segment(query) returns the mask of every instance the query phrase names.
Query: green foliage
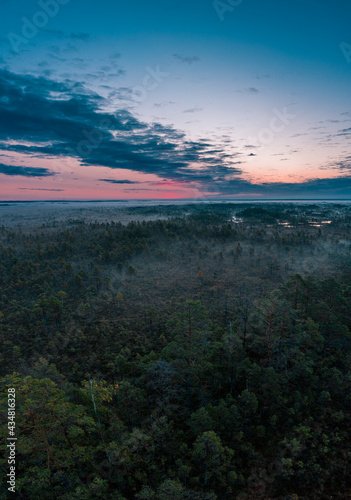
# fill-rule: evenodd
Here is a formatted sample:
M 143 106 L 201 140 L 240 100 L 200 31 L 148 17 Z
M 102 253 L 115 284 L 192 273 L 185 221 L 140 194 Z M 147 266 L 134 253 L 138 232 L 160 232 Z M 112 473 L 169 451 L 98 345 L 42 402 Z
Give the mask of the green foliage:
M 74 472 L 78 473 L 83 466 L 89 464 L 93 456 L 93 447 L 86 444 L 86 436 L 93 435 L 95 431 L 94 421 L 88 416 L 84 407 L 70 402 L 64 392 L 50 379 L 36 379 L 29 377 L 22 378 L 17 374 L 0 379 L 2 389 L 1 396 L 1 404 L 3 419 L 6 417 L 7 387 L 12 387 L 16 389 L 16 435 L 18 439 L 16 446 L 19 455 L 17 489 L 26 491 L 29 496 L 33 497 L 49 498 L 53 493 L 58 494 L 62 493 L 63 481 L 75 484 Z M 6 439 L 6 428 L 2 427 L 2 438 Z
M 213 210 L 198 208 L 185 217 L 130 224 L 75 224 L 54 232 L 39 230 L 32 234 L 0 230 L 0 249 L 1 437 L 4 443 L 7 437 L 7 387 L 16 387 L 17 487 L 21 499 L 87 500 L 91 498 L 173 500 L 290 499 L 342 499 L 350 497 L 351 361 L 351 298 L 348 267 L 341 259 L 339 271 L 302 275 L 294 262 L 299 252 L 310 251 L 313 238 L 323 241 L 323 235 L 304 228 L 305 221 L 292 209 L 246 209 L 242 214 L 251 224 L 230 223 L 234 209 L 224 204 Z M 297 226 L 292 231 L 270 226 L 274 220 L 286 220 Z M 1 448 L 1 470 L 7 470 L 7 451 Z M 187 271 L 178 277 L 172 258 Z M 0 485 L 0 499 L 7 496 L 6 483 Z M 282 274 L 286 264 L 293 269 Z M 229 280 L 224 276 L 234 268 Z M 347 226 L 341 228 L 347 238 Z

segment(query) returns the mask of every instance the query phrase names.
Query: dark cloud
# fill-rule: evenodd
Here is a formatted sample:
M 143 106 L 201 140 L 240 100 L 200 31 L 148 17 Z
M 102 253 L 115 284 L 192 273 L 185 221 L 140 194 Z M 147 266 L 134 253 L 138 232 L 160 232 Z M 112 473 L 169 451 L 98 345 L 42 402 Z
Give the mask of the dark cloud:
M 351 134 L 351 128 L 346 128 L 348 129 L 344 129 L 340 130 L 338 134 L 336 135 L 339 136 L 350 136 Z
M 20 187 L 16 189 L 23 190 L 40 191 L 60 192 L 64 191 L 64 189 L 54 189 L 36 188 L 30 188 Z
M 351 177 L 347 176 L 345 177 L 318 179 L 313 179 L 301 183 L 291 184 L 265 184 L 265 186 L 272 190 L 276 189 L 279 194 L 284 192 L 290 195 L 294 193 L 298 194 L 299 193 L 307 195 L 320 196 L 336 197 L 341 196 L 350 196 L 351 184 Z
M 173 57 L 178 61 L 182 63 L 188 64 L 192 65 L 191 64 L 201 61 L 200 57 L 196 56 L 183 56 L 178 54 L 174 54 Z
M 255 195 L 263 198 L 292 199 L 299 198 L 304 199 L 333 198 L 331 199 L 345 198 L 349 198 L 351 191 L 351 176 L 320 179 L 313 179 L 297 183 L 269 183 L 253 184 L 249 181 L 238 179 L 228 180 L 224 182 L 220 181 L 212 183 L 209 187 L 208 191 L 213 194 L 217 193 L 226 196 L 235 195 L 239 196 L 244 194 L 252 196 Z
M 99 95 L 89 91 L 81 84 L 68 81 L 58 82 L 41 77 L 18 75 L 5 71 L 0 71 L 0 94 L 7 97 L 0 100 L 0 144 L 2 149 L 39 156 L 62 157 L 69 156 L 77 158 L 84 165 L 102 166 L 114 169 L 125 169 L 165 176 L 171 179 L 204 182 L 216 176 L 239 174 L 240 170 L 232 165 L 230 157 L 219 151 L 213 152 L 213 147 L 203 141 L 187 141 L 185 135 L 171 126 L 166 126 L 156 123 L 150 125 L 139 120 L 126 109 L 120 109 L 113 113 L 102 112 L 102 105 L 111 104 Z
M 92 39 L 93 38 L 91 34 L 86 33 L 66 32 L 61 30 L 43 29 L 42 31 L 47 34 L 61 40 L 69 40 L 76 41 L 74 40 L 84 41 L 88 41 Z
M 106 179 L 97 179 L 100 181 L 115 184 L 137 184 L 140 182 L 127 180 L 122 180 Z
M 115 60 L 120 58 L 121 56 L 122 55 L 118 52 L 115 52 L 110 55 L 110 59 Z
M 255 78 L 259 80 L 265 79 L 267 79 L 271 78 L 271 75 L 267 74 L 257 74 L 256 73 Z
M 337 160 L 333 162 L 331 162 L 327 165 L 323 166 L 322 169 L 327 170 L 332 169 L 339 170 L 341 174 L 342 173 L 346 171 L 351 172 L 351 156 L 347 156 L 345 157 Z
M 154 191 L 154 189 L 146 188 L 132 188 L 128 189 L 124 189 L 123 192 L 127 193 L 135 191 Z
M 68 36 L 69 38 L 73 40 L 88 41 L 92 39 L 93 38 L 90 34 L 86 33 L 70 33 Z
M 132 102 L 135 98 L 135 93 L 132 88 L 128 87 L 118 87 L 116 90 L 116 88 L 111 92 L 109 93 L 108 97 L 112 102 L 121 101 Z
M 250 88 L 246 88 L 235 91 L 239 93 L 253 94 L 257 94 L 261 91 L 255 87 L 248 87 Z
M 187 109 L 182 112 L 184 113 L 193 113 L 200 112 L 204 109 L 201 107 L 196 107 L 188 109 Z
M 100 68 L 100 70 L 92 72 L 89 72 L 85 74 L 85 78 L 90 80 L 91 81 L 97 80 L 99 83 L 103 81 L 110 81 L 112 78 L 113 82 L 115 79 L 125 75 L 125 70 L 121 69 L 108 68 L 110 67 L 106 66 Z
M 54 175 L 55 173 L 50 171 L 45 168 L 34 168 L 30 167 L 14 166 L 10 165 L 0 164 L 0 173 L 9 176 L 14 176 L 37 177 L 45 177 Z
M 43 32 L 54 37 L 61 39 L 63 39 L 65 35 L 65 32 L 61 30 L 46 29 L 42 29 Z
M 317 179 L 299 183 L 272 183 L 254 184 L 248 180 L 241 179 L 239 152 L 229 154 L 206 140 L 189 141 L 182 131 L 159 123 L 146 124 L 127 109 L 118 109 L 114 112 L 103 111 L 112 102 L 88 90 L 80 83 L 68 81 L 58 82 L 42 77 L 37 78 L 29 75 L 17 75 L 0 69 L 0 149 L 9 152 L 15 152 L 38 157 L 63 158 L 69 156 L 75 158 L 84 166 L 97 166 L 154 174 L 169 181 L 188 183 L 213 196 L 242 195 L 252 195 L 283 198 L 300 197 L 350 197 L 351 180 L 349 176 L 332 179 Z M 28 177 L 42 177 L 55 175 L 47 169 L 0 164 L 0 172 L 6 175 L 20 175 Z M 132 184 L 133 181 L 120 181 L 112 179 L 101 179 L 101 181 L 119 184 Z M 349 158 L 347 163 L 337 165 L 340 170 L 349 172 Z M 351 129 L 343 129 L 340 134 L 349 134 Z M 253 150 L 252 144 L 244 146 Z
M 176 103 L 173 101 L 165 101 L 160 103 L 156 103 L 155 102 L 154 107 L 161 108 L 165 107 L 169 105 L 173 105 Z
M 37 66 L 37 67 L 42 68 L 46 68 L 50 67 L 49 63 L 46 61 L 42 61 L 38 63 Z

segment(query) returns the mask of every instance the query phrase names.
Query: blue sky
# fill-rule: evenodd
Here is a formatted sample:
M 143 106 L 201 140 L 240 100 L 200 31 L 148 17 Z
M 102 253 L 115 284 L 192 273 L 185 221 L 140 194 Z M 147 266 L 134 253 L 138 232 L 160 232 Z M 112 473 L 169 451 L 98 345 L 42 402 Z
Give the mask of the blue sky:
M 213 197 L 254 198 L 350 198 L 350 150 L 351 114 L 350 90 L 351 72 L 351 5 L 344 1 L 295 1 L 290 3 L 252 0 L 135 2 L 71 0 L 0 0 L 0 199 L 189 198 Z

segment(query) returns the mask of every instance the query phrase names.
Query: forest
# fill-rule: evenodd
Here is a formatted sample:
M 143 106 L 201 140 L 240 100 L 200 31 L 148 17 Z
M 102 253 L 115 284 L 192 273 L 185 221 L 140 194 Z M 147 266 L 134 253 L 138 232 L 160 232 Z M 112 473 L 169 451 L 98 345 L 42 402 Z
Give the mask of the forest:
M 105 211 L 66 210 L 58 204 L 49 216 L 26 223 L 1 215 L 12 207 L 0 206 L 0 328 L 1 440 L 5 444 L 8 436 L 8 387 L 16 389 L 16 492 L 11 498 L 77 500 L 102 499 L 131 500 L 331 500 L 351 498 L 351 261 L 351 207 L 348 203 L 206 203 L 123 208 Z M 1 446 L 0 465 L 3 480 L 8 472 L 8 448 Z M 0 482 L 0 500 L 9 498 L 7 482 Z

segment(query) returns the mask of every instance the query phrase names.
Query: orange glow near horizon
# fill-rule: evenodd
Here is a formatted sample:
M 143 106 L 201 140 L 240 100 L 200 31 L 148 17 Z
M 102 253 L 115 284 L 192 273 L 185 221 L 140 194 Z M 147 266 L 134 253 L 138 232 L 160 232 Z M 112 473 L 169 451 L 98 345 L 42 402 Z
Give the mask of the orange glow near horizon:
M 106 167 L 82 165 L 76 158 L 40 158 L 18 153 L 11 153 L 11 165 L 17 166 L 43 168 L 55 173 L 55 175 L 37 177 L 0 174 L 0 200 L 4 201 L 67 200 L 138 200 L 167 199 L 171 200 L 180 199 L 196 199 L 216 197 L 243 197 L 262 198 L 264 194 L 247 192 L 247 188 L 238 186 L 237 192 L 222 194 L 213 181 L 214 190 L 208 193 L 199 183 L 191 182 L 187 183 L 160 177 L 155 174 L 143 173 L 125 169 L 113 169 Z M 316 179 L 338 178 L 341 172 L 332 168 L 320 168 L 315 161 L 307 164 L 286 161 L 283 166 L 280 159 L 271 155 L 261 159 L 255 157 L 242 165 L 242 173 L 232 179 L 245 180 L 257 188 L 262 184 L 276 185 L 280 183 L 293 185 Z M 7 151 L 0 151 L 4 156 L 8 156 Z

